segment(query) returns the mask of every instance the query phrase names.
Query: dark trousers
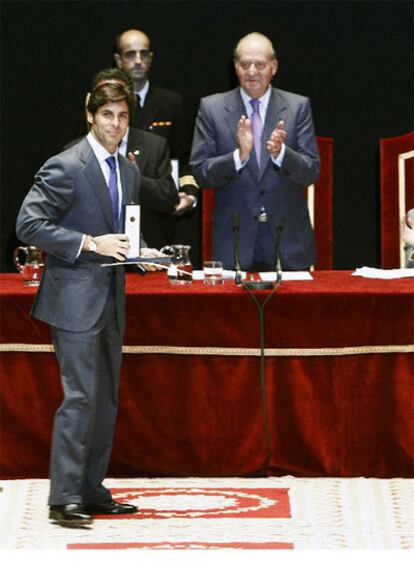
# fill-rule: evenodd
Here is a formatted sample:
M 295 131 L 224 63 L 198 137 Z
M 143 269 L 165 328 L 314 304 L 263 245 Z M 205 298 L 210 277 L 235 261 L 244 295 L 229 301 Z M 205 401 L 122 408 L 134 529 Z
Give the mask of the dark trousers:
M 52 339 L 60 367 L 61 380 L 64 396 L 63 401 L 55 415 L 50 463 L 50 474 L 51 486 L 49 498 L 49 505 L 68 504 L 72 503 L 89 504 L 98 503 L 111 499 L 111 493 L 101 484 L 106 474 L 112 448 L 113 436 L 117 412 L 119 379 L 122 355 L 122 337 L 120 333 L 117 320 L 115 299 L 111 297 L 108 301 L 102 314 L 95 326 L 85 332 L 71 332 L 52 327 Z

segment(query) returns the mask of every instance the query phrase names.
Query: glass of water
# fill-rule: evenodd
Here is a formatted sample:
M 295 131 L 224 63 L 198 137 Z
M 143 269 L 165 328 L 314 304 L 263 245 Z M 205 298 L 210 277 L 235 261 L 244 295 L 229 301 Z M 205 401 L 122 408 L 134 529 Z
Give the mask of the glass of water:
M 204 283 L 206 285 L 219 285 L 223 284 L 223 265 L 221 261 L 206 261 L 203 263 Z

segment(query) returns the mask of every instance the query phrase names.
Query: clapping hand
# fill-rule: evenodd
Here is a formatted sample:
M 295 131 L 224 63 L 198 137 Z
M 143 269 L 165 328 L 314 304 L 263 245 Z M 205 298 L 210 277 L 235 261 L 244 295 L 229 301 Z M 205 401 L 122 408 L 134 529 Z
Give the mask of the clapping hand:
M 237 133 L 236 132 L 237 143 L 239 147 L 240 155 L 240 159 L 242 162 L 248 158 L 252 150 L 254 144 L 254 140 L 252 131 L 251 126 L 251 120 L 245 117 L 247 116 L 242 116 L 238 122 Z
M 267 149 L 271 157 L 276 158 L 280 153 L 282 145 L 285 141 L 287 135 L 284 126 L 284 121 L 280 120 L 277 124 L 275 129 L 273 130 L 269 139 L 267 142 Z

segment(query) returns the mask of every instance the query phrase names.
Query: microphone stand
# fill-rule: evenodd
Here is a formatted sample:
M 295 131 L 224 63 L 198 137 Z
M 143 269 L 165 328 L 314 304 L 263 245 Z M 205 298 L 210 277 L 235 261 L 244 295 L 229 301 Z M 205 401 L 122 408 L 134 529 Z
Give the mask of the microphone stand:
M 241 285 L 242 281 L 242 274 L 240 262 L 239 258 L 238 243 L 239 234 L 240 226 L 240 220 L 238 212 L 233 212 L 233 245 L 234 253 L 235 275 L 235 285 Z
M 267 284 L 267 287 L 263 288 L 260 282 L 245 282 L 243 286 L 249 292 L 257 306 L 259 319 L 260 345 L 260 365 L 259 370 L 261 394 L 262 413 L 264 429 L 266 449 L 266 454 L 265 473 L 268 474 L 271 460 L 271 443 L 266 398 L 265 350 L 265 308 L 281 284 L 282 282 L 282 273 L 279 252 L 280 241 L 283 229 L 283 225 L 279 225 L 276 230 L 276 246 L 275 257 L 276 283 L 268 282 L 262 282 Z M 268 288 L 269 283 L 272 290 L 262 303 L 260 302 L 253 290 Z
M 280 244 L 284 226 L 283 224 L 279 224 L 276 229 L 276 236 L 275 255 L 275 259 L 276 281 L 276 285 L 279 286 L 282 282 L 282 271 L 280 257 Z

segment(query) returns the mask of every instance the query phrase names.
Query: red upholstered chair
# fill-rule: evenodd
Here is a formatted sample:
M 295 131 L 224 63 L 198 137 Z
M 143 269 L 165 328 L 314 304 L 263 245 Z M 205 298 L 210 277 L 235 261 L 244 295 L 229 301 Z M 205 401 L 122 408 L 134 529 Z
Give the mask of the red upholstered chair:
M 315 231 L 318 258 L 315 269 L 332 269 L 333 262 L 332 255 L 332 246 L 333 240 L 332 229 L 333 219 L 332 221 L 333 209 L 332 201 L 333 195 L 333 138 L 317 137 L 321 161 L 320 179 L 313 185 L 308 187 L 305 194 L 307 198 L 311 221 Z M 202 194 L 202 252 L 203 260 L 211 259 L 212 249 L 212 215 L 214 204 L 214 189 L 203 189 Z
M 414 132 L 410 132 L 396 137 L 380 139 L 380 178 L 381 200 L 381 267 L 386 268 L 396 268 L 403 267 L 405 263 L 404 244 L 400 236 L 400 220 L 410 208 L 414 208 Z

